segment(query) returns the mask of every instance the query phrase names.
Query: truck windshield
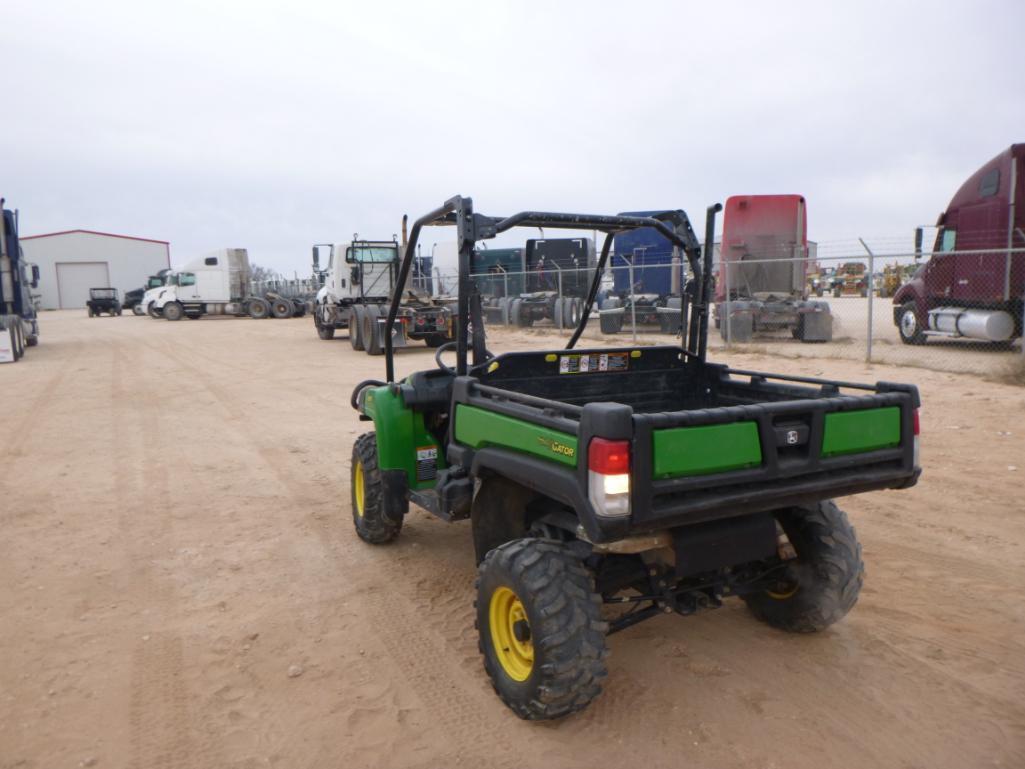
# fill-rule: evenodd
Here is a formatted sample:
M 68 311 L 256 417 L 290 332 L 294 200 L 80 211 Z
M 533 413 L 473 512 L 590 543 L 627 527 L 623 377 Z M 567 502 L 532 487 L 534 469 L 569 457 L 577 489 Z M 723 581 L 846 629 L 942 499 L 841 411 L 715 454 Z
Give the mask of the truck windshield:
M 397 259 L 397 248 L 390 246 L 368 246 L 364 247 L 349 247 L 346 252 L 346 262 L 367 262 L 384 263 L 391 262 Z

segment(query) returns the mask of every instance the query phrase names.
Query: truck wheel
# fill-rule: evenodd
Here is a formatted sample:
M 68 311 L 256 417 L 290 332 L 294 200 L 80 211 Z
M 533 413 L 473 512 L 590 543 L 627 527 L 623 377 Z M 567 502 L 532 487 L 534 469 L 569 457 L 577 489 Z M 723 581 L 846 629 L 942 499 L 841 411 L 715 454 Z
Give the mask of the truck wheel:
M 353 447 L 351 466 L 351 500 L 353 521 L 357 535 L 363 540 L 371 544 L 383 544 L 394 540 L 400 532 L 403 519 L 402 514 L 397 521 L 385 514 L 384 496 L 386 492 L 378 465 L 376 433 L 368 432 L 358 437 Z
M 555 310 L 557 320 L 561 314 L 561 325 L 563 329 L 575 329 L 579 322 L 581 309 L 577 298 L 571 297 L 564 297 L 560 300 L 557 300 Z
M 477 572 L 476 624 L 484 667 L 498 696 L 520 718 L 531 720 L 553 719 L 581 710 L 601 693 L 601 684 L 607 673 L 605 664 L 607 623 L 601 619 L 601 598 L 595 591 L 592 575 L 564 544 L 546 539 L 515 539 L 488 552 Z
M 146 313 L 145 309 L 141 305 L 141 303 L 137 303 L 132 307 L 132 311 L 134 315 L 139 316 L 145 315 Z
M 31 334 L 26 337 L 26 345 L 30 347 L 37 346 L 39 342 L 39 338 L 37 334 Z
M 162 316 L 161 310 L 156 307 L 155 302 L 150 302 L 146 309 L 147 314 L 151 317 L 157 319 L 161 318 Z
M 524 308 L 524 303 L 523 299 L 518 298 L 513 301 L 510 311 L 510 315 L 513 325 L 518 328 L 526 328 L 533 326 L 533 319 L 528 308 Z
M 91 306 L 87 306 L 88 317 L 92 318 L 95 314 L 93 309 Z
M 348 327 L 350 344 L 353 350 L 360 351 L 364 351 L 364 342 L 362 333 L 363 315 L 363 307 L 358 305 L 350 308 L 348 315 Z
M 118 317 L 122 316 L 122 308 L 119 304 L 115 309 L 115 312 Z
M 445 334 L 430 334 L 425 339 L 426 345 L 431 348 L 437 348 L 450 341 Z
M 765 590 L 742 596 L 748 607 L 757 618 L 771 626 L 791 632 L 819 632 L 844 617 L 855 605 L 863 583 L 864 567 L 861 556 L 861 547 L 845 513 L 829 500 L 808 507 L 796 507 L 777 512 L 776 517 L 797 554 L 788 564 L 773 586 Z
M 926 343 L 927 339 L 926 335 L 923 333 L 914 302 L 907 302 L 901 306 L 900 314 L 899 329 L 900 336 L 903 343 L 911 345 L 922 345 Z
M 178 321 L 184 316 L 184 310 L 182 305 L 176 301 L 171 301 L 164 305 L 162 312 L 163 318 L 169 321 Z
M 833 294 L 834 298 L 838 298 L 841 297 L 842 289 L 838 286 L 833 288 Z
M 268 318 L 270 311 L 270 306 L 266 300 L 257 297 L 249 300 L 247 307 L 248 314 L 251 318 L 258 319 Z
M 553 304 L 552 313 L 553 323 L 557 328 L 564 329 L 568 324 L 568 319 L 566 309 L 566 297 L 556 297 Z
M 289 299 L 281 298 L 274 301 L 271 305 L 271 312 L 274 318 L 279 319 L 292 318 L 295 309 L 293 304 Z
M 333 339 L 335 332 L 334 325 L 327 325 L 323 322 L 322 315 L 326 307 L 317 307 L 314 312 L 314 318 L 315 326 L 319 338 L 323 340 L 329 340 Z
M 363 318 L 363 337 L 365 350 L 368 355 L 374 356 L 383 354 L 382 333 L 378 320 L 380 316 L 379 308 L 375 305 L 370 305 L 365 308 Z

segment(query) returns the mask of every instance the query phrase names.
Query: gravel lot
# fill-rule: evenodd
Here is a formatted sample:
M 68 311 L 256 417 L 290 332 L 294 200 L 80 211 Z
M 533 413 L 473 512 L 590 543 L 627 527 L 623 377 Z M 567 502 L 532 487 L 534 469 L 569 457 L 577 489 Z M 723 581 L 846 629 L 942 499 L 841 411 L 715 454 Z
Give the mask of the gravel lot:
M 755 622 L 738 602 L 691 618 L 661 617 L 610 638 L 610 676 L 605 694 L 587 712 L 555 724 L 527 724 L 513 717 L 492 693 L 479 660 L 472 612 L 474 568 L 469 529 L 413 511 L 397 543 L 375 549 L 356 540 L 349 517 L 348 462 L 352 440 L 366 428 L 347 405 L 353 383 L 383 374 L 383 361 L 352 351 L 345 339 L 318 341 L 309 318 L 289 321 L 218 319 L 169 323 L 142 317 L 87 319 L 84 311 L 43 314 L 41 343 L 18 365 L 0 367 L 6 398 L 0 426 L 0 542 L 0 768 L 82 767 L 598 767 L 892 767 L 929 769 L 1025 766 L 1025 511 L 1021 493 L 1025 462 L 1025 390 L 960 374 L 838 360 L 774 359 L 764 355 L 730 355 L 735 366 L 850 379 L 912 381 L 923 391 L 923 480 L 909 492 L 879 492 L 841 500 L 860 532 L 868 573 L 861 603 L 845 621 L 815 637 L 788 636 Z M 539 331 L 492 334 L 495 351 L 554 343 Z M 431 351 L 413 347 L 397 363 L 402 372 L 433 366 Z

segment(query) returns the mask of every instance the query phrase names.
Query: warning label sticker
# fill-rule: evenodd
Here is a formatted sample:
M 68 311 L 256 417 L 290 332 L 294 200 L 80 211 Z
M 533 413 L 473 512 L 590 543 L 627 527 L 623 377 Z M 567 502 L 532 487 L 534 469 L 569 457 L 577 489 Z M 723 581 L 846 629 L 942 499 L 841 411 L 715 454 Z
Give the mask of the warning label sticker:
M 416 475 L 417 481 L 423 481 L 434 480 L 437 475 L 437 462 L 438 450 L 436 446 L 428 446 L 416 448 Z
M 567 374 L 607 372 L 627 371 L 629 367 L 629 353 L 622 352 L 614 353 L 596 353 L 577 355 L 563 355 L 559 357 L 559 374 Z

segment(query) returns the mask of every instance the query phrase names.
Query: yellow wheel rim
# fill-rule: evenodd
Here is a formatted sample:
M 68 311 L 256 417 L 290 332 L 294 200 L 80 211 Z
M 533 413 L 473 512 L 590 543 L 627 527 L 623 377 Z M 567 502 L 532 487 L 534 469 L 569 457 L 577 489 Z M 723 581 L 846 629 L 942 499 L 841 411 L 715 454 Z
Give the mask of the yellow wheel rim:
M 496 656 L 504 671 L 514 681 L 523 682 L 529 677 L 533 669 L 534 651 L 524 606 L 515 593 L 507 587 L 499 587 L 492 594 L 489 606 L 489 627 L 492 643 Z
M 358 516 L 362 518 L 364 514 L 365 494 L 365 488 L 364 473 L 362 463 L 358 462 L 354 469 L 354 492 L 356 511 Z
M 799 588 L 799 584 L 795 581 L 791 586 L 787 587 L 781 586 L 782 589 L 777 591 L 769 590 L 765 591 L 769 597 L 778 600 L 786 600 L 796 594 Z

